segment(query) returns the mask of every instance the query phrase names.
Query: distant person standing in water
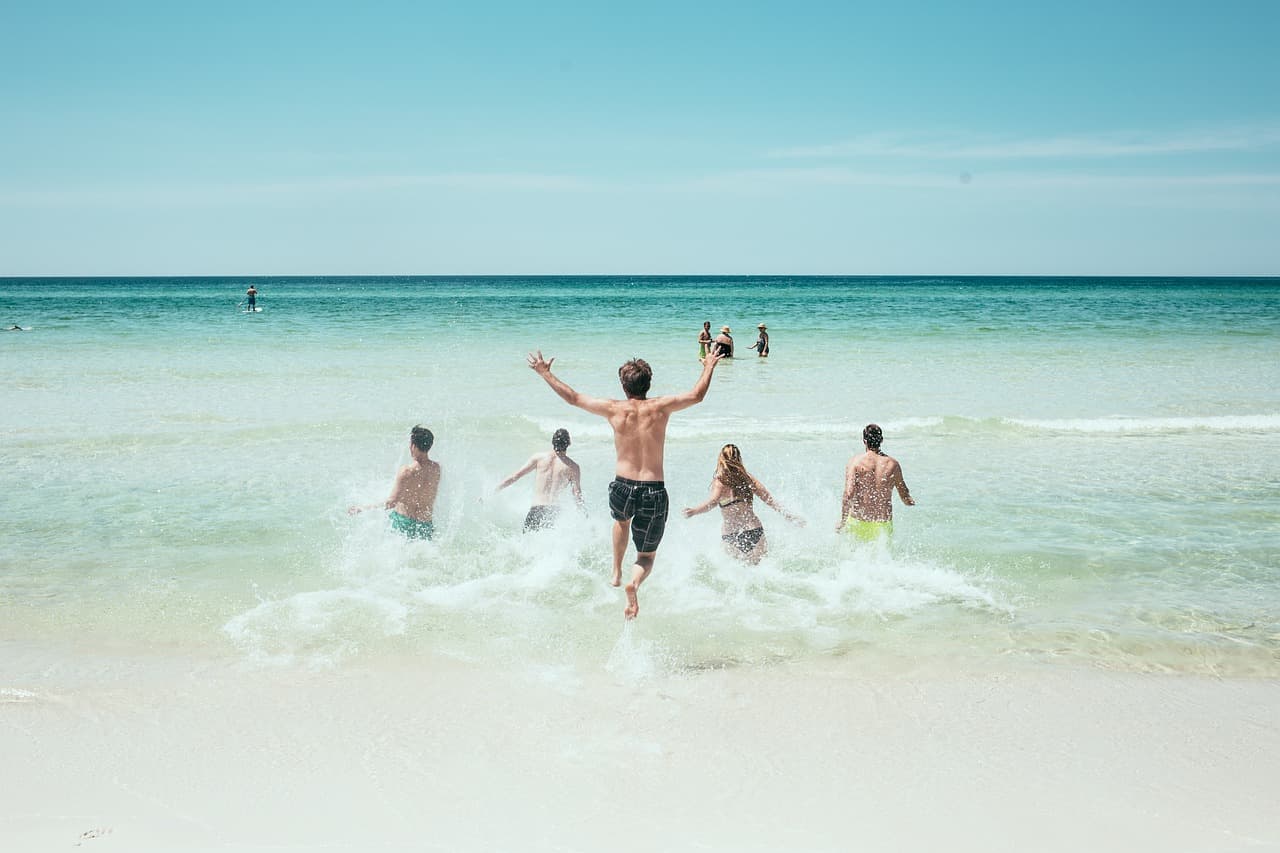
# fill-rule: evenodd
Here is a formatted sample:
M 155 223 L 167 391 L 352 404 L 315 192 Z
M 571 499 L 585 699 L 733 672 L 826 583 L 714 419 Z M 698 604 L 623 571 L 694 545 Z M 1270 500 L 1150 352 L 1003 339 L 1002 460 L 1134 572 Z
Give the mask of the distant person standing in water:
M 710 331 L 710 321 L 704 321 L 702 330 L 699 335 L 698 339 L 699 345 L 699 360 L 705 358 L 713 342 L 713 338 Z
M 256 303 L 257 289 L 251 284 L 246 292 L 247 304 L 247 311 L 252 312 L 256 310 Z
M 719 356 L 727 358 L 733 358 L 734 352 L 734 343 L 731 333 L 730 327 L 726 325 L 721 327 L 720 334 L 715 338 L 713 351 Z
M 562 428 L 556 430 L 552 437 L 552 451 L 532 456 L 523 467 L 503 481 L 496 489 L 500 491 L 511 485 L 531 471 L 536 471 L 534 501 L 527 514 L 524 524 L 524 533 L 552 527 L 559 513 L 558 499 L 564 488 L 569 487 L 579 508 L 585 510 L 580 483 L 580 467 L 566 452 L 571 442 L 568 431 Z
M 701 402 L 707 393 L 719 355 L 712 353 L 705 358 L 702 373 L 691 390 L 682 394 L 648 398 L 652 375 L 651 367 L 642 359 L 633 359 L 623 364 L 617 372 L 626 398 L 621 400 L 591 398 L 576 391 L 550 372 L 554 359 L 547 359 L 539 351 L 528 354 L 528 363 L 565 402 L 607 419 L 613 431 L 616 455 L 615 479 L 609 486 L 610 511 L 615 523 L 612 534 L 613 556 L 612 586 L 621 584 L 621 569 L 629 532 L 637 552 L 632 578 L 625 588 L 628 603 L 624 613 L 625 619 L 634 619 L 638 613 L 638 588 L 651 572 L 668 516 L 669 502 L 664 483 L 664 457 L 666 430 L 671 414 Z
M 721 509 L 722 519 L 722 539 L 726 551 L 735 558 L 754 565 L 767 554 L 768 545 L 763 526 L 753 507 L 753 500 L 757 495 L 767 505 L 784 516 L 789 521 L 800 526 L 804 526 L 804 521 L 781 507 L 763 485 L 746 470 L 738 446 L 727 443 L 720 453 L 708 500 L 696 507 L 684 508 L 683 513 L 686 518 L 704 513 L 717 506 Z
M 837 530 L 851 533 L 859 540 L 872 541 L 892 533 L 892 493 L 896 489 L 904 505 L 916 505 L 904 480 L 899 462 L 881 451 L 883 435 L 881 427 L 870 423 L 863 430 L 864 453 L 851 459 L 846 467 L 841 516 Z
M 769 353 L 769 337 L 767 331 L 767 327 L 763 322 L 757 325 L 759 336 L 757 342 L 750 348 L 758 351 L 758 357 L 768 357 Z
M 350 507 L 348 512 L 353 515 L 369 509 L 383 508 L 389 511 L 388 516 L 392 528 L 409 539 L 432 539 L 434 533 L 433 512 L 440 482 L 441 466 L 428 457 L 434 442 L 434 436 L 428 428 L 418 425 L 412 428 L 410 438 L 411 462 L 400 469 L 388 498 L 382 503 Z

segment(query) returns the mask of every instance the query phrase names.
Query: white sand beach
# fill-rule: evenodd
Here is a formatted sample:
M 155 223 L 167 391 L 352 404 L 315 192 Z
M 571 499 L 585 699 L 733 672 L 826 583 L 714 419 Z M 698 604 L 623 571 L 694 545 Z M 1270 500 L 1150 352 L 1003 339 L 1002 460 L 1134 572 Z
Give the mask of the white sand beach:
M 91 849 L 141 851 L 411 850 L 488 851 L 690 850 L 1256 851 L 1280 849 L 1280 682 L 1042 668 L 1021 672 L 862 671 L 850 660 L 815 665 L 717 669 L 641 679 L 566 670 L 503 672 L 440 659 L 325 673 L 244 671 L 81 655 L 75 677 L 47 666 L 44 687 L 6 685 L 0 692 L 0 753 L 7 757 L 0 834 L 5 850 Z

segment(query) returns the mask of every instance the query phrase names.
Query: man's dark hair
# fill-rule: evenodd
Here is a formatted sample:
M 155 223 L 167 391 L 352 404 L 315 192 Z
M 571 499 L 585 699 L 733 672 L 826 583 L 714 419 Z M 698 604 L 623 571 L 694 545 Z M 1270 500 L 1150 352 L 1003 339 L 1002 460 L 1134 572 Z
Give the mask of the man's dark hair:
M 566 429 L 560 428 L 555 431 L 552 437 L 552 442 L 553 450 L 560 452 L 566 450 L 570 444 L 570 435 Z
M 433 445 L 434 441 L 433 433 L 427 428 L 420 425 L 415 425 L 411 431 L 411 443 L 418 449 L 424 452 L 428 452 Z
M 883 438 L 883 432 L 879 425 L 873 423 L 866 426 L 863 431 L 863 439 L 869 449 L 879 451 Z
M 628 398 L 639 399 L 644 399 L 649 390 L 652 377 L 652 370 L 646 361 L 636 358 L 624 363 L 619 369 L 618 374 L 623 390 Z

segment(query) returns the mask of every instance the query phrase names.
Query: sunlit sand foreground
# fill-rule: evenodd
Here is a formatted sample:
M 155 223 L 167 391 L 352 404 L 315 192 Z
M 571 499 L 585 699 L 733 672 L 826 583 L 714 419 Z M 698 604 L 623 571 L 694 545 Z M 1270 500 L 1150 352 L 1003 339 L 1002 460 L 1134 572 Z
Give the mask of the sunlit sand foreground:
M 743 850 L 1212 851 L 1280 849 L 1280 682 L 1135 675 L 1047 668 L 1003 673 L 873 673 L 846 658 L 817 665 L 714 669 L 629 681 L 604 672 L 480 670 L 461 662 L 419 661 L 326 673 L 239 672 L 212 665 L 195 668 L 80 660 L 74 685 L 60 673 L 40 684 L 0 684 L 0 755 L 5 756 L 0 847 L 16 851 L 82 848 L 139 851 L 210 850 Z

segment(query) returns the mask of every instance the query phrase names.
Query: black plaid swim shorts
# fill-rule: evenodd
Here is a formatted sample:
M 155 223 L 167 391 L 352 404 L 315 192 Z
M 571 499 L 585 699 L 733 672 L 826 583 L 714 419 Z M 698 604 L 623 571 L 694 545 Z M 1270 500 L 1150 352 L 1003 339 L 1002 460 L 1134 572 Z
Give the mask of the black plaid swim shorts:
M 639 481 L 618 477 L 609 484 L 609 504 L 612 517 L 619 521 L 631 520 L 632 538 L 638 553 L 650 553 L 656 550 L 663 537 L 669 509 L 668 497 L 663 481 Z

